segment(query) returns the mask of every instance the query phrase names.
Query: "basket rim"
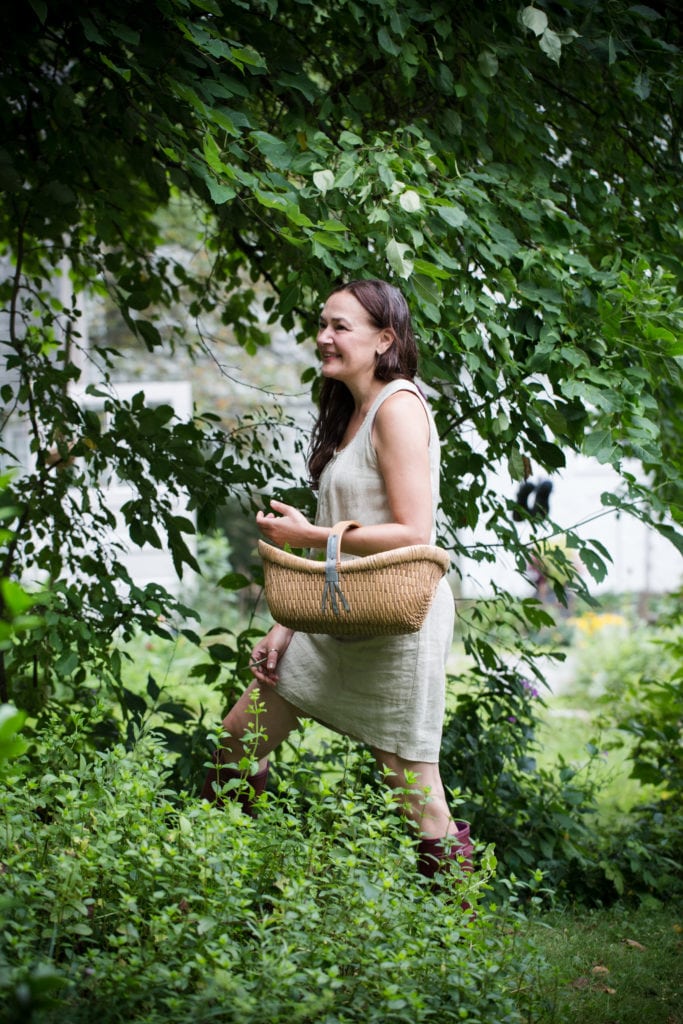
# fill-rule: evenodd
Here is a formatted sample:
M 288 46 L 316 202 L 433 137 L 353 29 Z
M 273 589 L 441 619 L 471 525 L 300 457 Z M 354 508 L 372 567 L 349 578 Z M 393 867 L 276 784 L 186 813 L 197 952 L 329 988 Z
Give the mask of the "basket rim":
M 367 556 L 346 558 L 342 563 L 342 572 L 352 574 L 417 561 L 431 561 L 447 572 L 450 567 L 450 557 L 445 550 L 433 545 L 411 545 L 373 554 Z M 285 551 L 259 539 L 258 544 L 259 553 L 263 560 L 283 568 L 324 575 L 326 570 L 325 560 L 304 558 Z

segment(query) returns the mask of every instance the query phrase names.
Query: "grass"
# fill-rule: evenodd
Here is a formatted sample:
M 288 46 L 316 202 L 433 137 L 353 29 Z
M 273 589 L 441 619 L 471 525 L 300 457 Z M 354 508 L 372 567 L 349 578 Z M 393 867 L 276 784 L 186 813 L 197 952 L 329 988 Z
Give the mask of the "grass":
M 537 980 L 544 1008 L 543 1015 L 533 1024 L 683 1024 L 683 906 L 642 905 L 636 909 L 622 905 L 595 911 L 578 910 L 547 913 L 529 924 L 529 939 L 542 954 L 548 966 L 547 972 Z

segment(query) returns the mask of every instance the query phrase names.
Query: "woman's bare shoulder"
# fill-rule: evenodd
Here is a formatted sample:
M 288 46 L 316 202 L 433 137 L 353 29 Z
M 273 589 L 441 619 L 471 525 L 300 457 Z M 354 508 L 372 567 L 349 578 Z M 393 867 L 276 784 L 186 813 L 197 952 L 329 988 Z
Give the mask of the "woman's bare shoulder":
M 394 436 L 404 434 L 429 424 L 427 411 L 424 403 L 419 394 L 412 390 L 403 389 L 395 392 L 384 400 L 377 411 L 375 426 L 379 434 L 389 432 Z

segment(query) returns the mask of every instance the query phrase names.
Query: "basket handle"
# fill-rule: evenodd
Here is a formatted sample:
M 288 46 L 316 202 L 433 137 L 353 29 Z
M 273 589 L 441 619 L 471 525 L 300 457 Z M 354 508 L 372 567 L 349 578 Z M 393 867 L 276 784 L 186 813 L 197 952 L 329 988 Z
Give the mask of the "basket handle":
M 362 525 L 356 521 L 341 521 L 333 526 L 327 541 L 325 575 L 325 582 L 322 598 L 322 613 L 326 611 L 327 601 L 330 600 L 333 612 L 338 617 L 340 613 L 338 598 L 347 613 L 350 609 L 347 599 L 341 589 L 339 582 L 339 572 L 341 568 L 341 540 L 345 531 Z
M 335 563 L 337 573 L 341 567 L 341 542 L 343 535 L 347 530 L 362 526 L 358 521 L 348 520 L 350 521 L 341 521 L 334 525 L 328 538 L 327 547 L 327 563 L 331 560 Z

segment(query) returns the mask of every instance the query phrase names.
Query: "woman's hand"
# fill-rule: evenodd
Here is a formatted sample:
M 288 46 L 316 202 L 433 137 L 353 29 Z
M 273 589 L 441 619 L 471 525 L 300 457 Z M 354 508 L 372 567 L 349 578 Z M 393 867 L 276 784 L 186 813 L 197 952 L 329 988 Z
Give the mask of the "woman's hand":
M 270 504 L 274 511 L 266 513 L 258 511 L 256 517 L 257 527 L 266 539 L 277 546 L 282 547 L 287 544 L 293 547 L 304 547 L 313 546 L 313 533 L 315 529 L 307 518 L 298 509 L 273 499 Z
M 259 681 L 275 687 L 279 679 L 277 672 L 277 666 L 281 657 L 287 649 L 291 641 L 294 631 L 279 624 L 275 624 L 266 636 L 259 641 L 253 649 L 249 664 L 250 669 L 254 677 Z

